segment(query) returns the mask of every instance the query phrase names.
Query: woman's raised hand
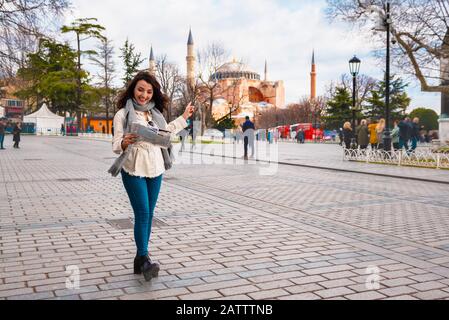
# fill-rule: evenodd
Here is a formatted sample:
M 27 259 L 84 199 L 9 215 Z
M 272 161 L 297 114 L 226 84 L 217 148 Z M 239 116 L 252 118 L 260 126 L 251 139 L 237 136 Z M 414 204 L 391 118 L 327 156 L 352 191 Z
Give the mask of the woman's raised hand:
M 192 106 L 191 103 L 189 103 L 185 110 L 183 114 L 184 119 L 186 120 L 190 117 L 191 117 L 195 110 L 195 106 Z

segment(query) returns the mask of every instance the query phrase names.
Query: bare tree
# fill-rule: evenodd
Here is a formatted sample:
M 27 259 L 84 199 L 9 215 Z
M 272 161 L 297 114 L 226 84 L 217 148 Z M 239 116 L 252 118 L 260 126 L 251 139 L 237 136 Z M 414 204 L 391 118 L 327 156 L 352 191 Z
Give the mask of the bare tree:
M 109 133 L 110 132 L 109 123 L 109 116 L 110 108 L 112 104 L 112 98 L 114 89 L 111 86 L 112 83 L 115 77 L 115 67 L 113 57 L 114 52 L 114 48 L 111 40 L 105 38 L 101 40 L 101 44 L 97 48 L 98 55 L 96 57 L 95 55 L 90 58 L 96 65 L 100 67 L 101 72 L 96 75 L 100 81 L 99 86 L 100 84 L 101 89 L 104 107 L 106 115 L 106 132 Z
M 212 110 L 213 102 L 218 96 L 222 94 L 222 91 L 217 80 L 214 76 L 222 65 L 225 63 L 229 56 L 229 52 L 225 50 L 222 44 L 213 42 L 204 49 L 197 53 L 199 68 L 198 78 L 201 84 L 199 88 L 200 92 L 200 97 L 203 97 L 203 101 L 200 101 L 202 118 L 201 118 L 203 130 L 212 124 Z
M 180 74 L 179 68 L 176 64 L 172 63 L 167 60 L 167 55 L 162 55 L 156 58 L 156 75 L 161 85 L 161 88 L 168 98 L 167 122 L 170 122 L 172 117 L 174 104 L 174 100 L 176 96 L 180 94 L 184 81 Z
M 449 70 L 440 70 L 440 62 L 449 62 L 449 2 L 445 0 L 391 0 L 391 16 L 393 25 L 392 29 L 393 43 L 392 54 L 393 60 L 397 67 L 405 73 L 412 75 L 420 82 L 422 91 L 429 92 L 439 92 L 449 94 Z M 327 0 L 328 6 L 327 14 L 332 19 L 340 19 L 353 24 L 361 28 L 365 28 L 367 24 L 372 26 L 373 6 L 385 12 L 386 0 Z M 385 46 L 385 32 L 376 32 L 373 28 L 372 32 L 378 40 L 379 49 Z
M 321 117 L 325 109 L 326 101 L 326 97 L 317 97 L 316 99 L 312 100 L 308 98 L 303 98 L 297 103 L 288 104 L 285 108 L 271 108 L 260 113 L 257 121 L 260 128 L 269 128 L 284 125 L 290 125 L 298 123 L 321 123 Z
M 44 37 L 50 30 L 48 21 L 53 21 L 63 13 L 69 7 L 69 1 L 65 0 L 2 0 L 0 3 L 0 77 L 13 77 L 17 69 L 24 64 L 27 53 L 33 52 L 37 44 L 38 39 Z
M 199 120 L 203 117 L 201 112 L 203 108 L 201 105 L 200 92 L 201 94 L 201 85 L 199 79 L 194 80 L 193 87 L 186 77 L 180 77 L 180 85 L 178 89 L 175 93 L 173 101 L 172 113 L 176 116 L 180 116 L 184 111 L 186 106 L 191 103 L 196 109 L 192 117 L 193 120 Z
M 379 81 L 367 75 L 361 74 L 356 77 L 356 103 L 358 108 L 361 108 L 370 96 L 370 92 L 375 88 Z M 335 95 L 335 91 L 337 87 L 345 89 L 352 93 L 353 87 L 353 81 L 352 77 L 347 74 L 342 74 L 339 81 L 337 82 L 332 81 L 329 85 L 326 86 L 326 98 L 330 98 Z

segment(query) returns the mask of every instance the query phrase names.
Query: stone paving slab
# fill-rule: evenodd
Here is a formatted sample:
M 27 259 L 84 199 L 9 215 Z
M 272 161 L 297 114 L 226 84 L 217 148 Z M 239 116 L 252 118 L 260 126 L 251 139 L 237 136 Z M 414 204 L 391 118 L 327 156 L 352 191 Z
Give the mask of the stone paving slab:
M 446 185 L 394 179 L 295 167 L 278 166 L 274 175 L 260 176 L 260 165 L 248 163 L 217 164 L 209 157 L 210 164 L 189 163 L 193 154 L 179 154 L 176 167 L 166 173 L 156 212 L 150 250 L 153 259 L 161 263 L 160 276 L 148 282 L 132 272 L 132 261 L 135 254 L 132 225 L 132 211 L 126 194 L 119 178 L 111 178 L 106 171 L 114 159 L 109 142 L 71 138 L 30 137 L 26 136 L 19 151 L 9 148 L 0 154 L 0 299 L 247 299 L 449 299 L 449 208 L 446 200 L 449 189 Z M 67 281 L 72 279 L 66 271 L 68 266 L 76 266 L 79 271 L 79 289 L 67 288 Z M 123 224 L 110 221 L 129 221 Z

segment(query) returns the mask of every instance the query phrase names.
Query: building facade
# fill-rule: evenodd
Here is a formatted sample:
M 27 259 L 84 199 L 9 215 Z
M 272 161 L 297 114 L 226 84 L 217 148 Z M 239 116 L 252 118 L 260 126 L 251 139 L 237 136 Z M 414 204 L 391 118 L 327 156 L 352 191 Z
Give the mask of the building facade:
M 215 100 L 212 107 L 212 116 L 216 121 L 230 115 L 238 122 L 248 116 L 253 119 L 256 114 L 264 109 L 272 107 L 277 107 L 282 108 L 285 104 L 285 90 L 283 81 L 268 81 L 267 63 L 265 61 L 265 75 L 263 81 L 258 73 L 252 70 L 244 64 L 235 60 L 226 63 L 219 67 L 211 76 L 209 81 L 217 84 L 214 92 Z M 186 61 L 187 70 L 187 81 L 192 89 L 197 82 L 195 78 L 195 50 L 193 38 L 191 30 L 189 30 Z M 207 91 L 199 85 L 198 91 L 203 92 Z M 202 99 L 207 100 L 206 96 Z
M 3 116 L 15 122 L 23 119 L 24 112 L 27 106 L 26 101 L 18 98 L 13 93 L 17 91 L 17 87 L 10 81 L 4 80 L 0 85 L 1 95 L 0 102 L 0 106 L 3 110 Z
M 217 81 L 216 99 L 212 111 L 213 116 L 216 120 L 225 116 L 231 112 L 234 119 L 244 119 L 246 115 L 252 118 L 259 112 L 267 108 L 276 107 L 282 108 L 285 104 L 285 90 L 283 81 L 274 81 L 262 80 L 259 74 L 240 62 L 234 60 L 224 64 L 211 76 L 210 81 Z

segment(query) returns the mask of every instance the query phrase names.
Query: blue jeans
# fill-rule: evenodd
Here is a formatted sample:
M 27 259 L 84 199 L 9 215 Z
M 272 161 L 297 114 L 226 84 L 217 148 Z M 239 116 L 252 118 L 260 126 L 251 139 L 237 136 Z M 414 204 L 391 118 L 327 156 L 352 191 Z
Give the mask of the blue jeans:
M 2 148 L 3 150 L 4 146 L 3 147 L 4 140 L 4 134 L 0 134 L 0 148 Z
M 132 176 L 122 170 L 121 173 L 123 183 L 129 197 L 134 213 L 134 237 L 137 248 L 137 256 L 148 256 L 148 247 L 151 231 L 153 215 L 156 205 L 162 182 L 162 175 L 154 178 L 144 178 Z

